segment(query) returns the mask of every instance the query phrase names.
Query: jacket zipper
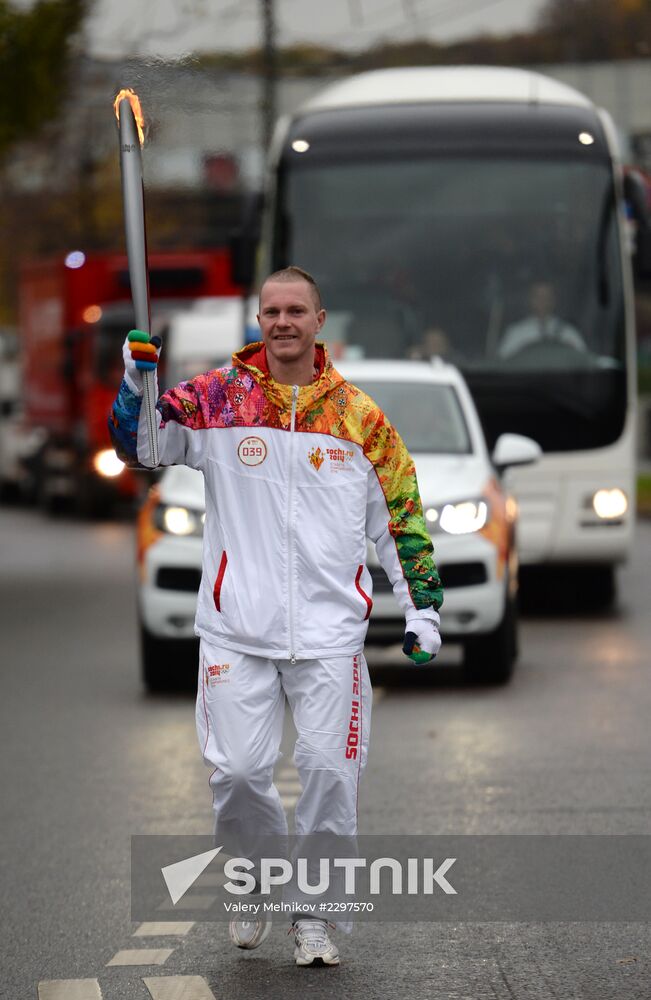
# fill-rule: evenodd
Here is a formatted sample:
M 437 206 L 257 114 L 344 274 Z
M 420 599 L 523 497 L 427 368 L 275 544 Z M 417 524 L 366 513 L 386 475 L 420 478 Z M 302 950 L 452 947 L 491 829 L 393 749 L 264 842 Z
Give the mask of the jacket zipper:
M 294 628 L 294 533 L 292 523 L 292 511 L 294 468 L 294 450 L 296 413 L 299 388 L 296 384 L 292 389 L 292 402 L 290 432 L 289 476 L 288 481 L 287 512 L 288 571 L 288 606 L 289 628 L 289 659 L 292 664 L 296 663 Z

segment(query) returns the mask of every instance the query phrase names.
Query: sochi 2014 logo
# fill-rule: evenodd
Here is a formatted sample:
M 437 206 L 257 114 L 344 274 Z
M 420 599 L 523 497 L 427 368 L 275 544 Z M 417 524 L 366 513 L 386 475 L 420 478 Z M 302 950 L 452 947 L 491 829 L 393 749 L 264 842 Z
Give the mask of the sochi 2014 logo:
M 206 665 L 205 670 L 205 678 L 206 686 L 213 686 L 228 679 L 223 676 L 231 670 L 231 666 L 228 662 L 223 664 L 216 664 Z
M 311 449 L 308 454 L 308 460 L 317 472 L 321 467 L 324 461 L 324 455 L 319 446 Z

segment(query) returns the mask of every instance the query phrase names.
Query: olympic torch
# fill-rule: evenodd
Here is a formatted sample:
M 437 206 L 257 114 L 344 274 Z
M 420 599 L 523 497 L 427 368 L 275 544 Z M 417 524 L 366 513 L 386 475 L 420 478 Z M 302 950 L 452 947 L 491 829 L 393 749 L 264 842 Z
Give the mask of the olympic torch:
M 143 119 L 139 98 L 131 89 L 120 90 L 115 99 L 114 106 L 119 128 L 120 158 L 124 217 L 128 266 L 136 328 L 150 334 L 151 328 L 145 216 L 141 147 L 144 141 Z M 155 371 L 143 371 L 144 401 L 151 457 L 155 466 L 159 463 L 158 442 L 156 428 L 156 386 Z

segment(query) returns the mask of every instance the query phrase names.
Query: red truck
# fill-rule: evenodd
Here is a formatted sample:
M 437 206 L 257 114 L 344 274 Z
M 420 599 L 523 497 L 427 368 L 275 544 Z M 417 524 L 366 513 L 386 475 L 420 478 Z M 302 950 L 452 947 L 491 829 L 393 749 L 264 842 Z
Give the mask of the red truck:
M 73 500 L 80 513 L 99 514 L 117 499 L 132 497 L 138 493 L 137 478 L 120 464 L 110 446 L 107 430 L 107 415 L 120 382 L 122 370 L 121 346 L 127 331 L 134 325 L 126 256 L 114 254 L 87 255 L 78 250 L 61 257 L 25 264 L 21 271 L 19 328 L 22 353 L 24 434 L 37 443 L 25 459 L 31 491 L 44 509 L 53 509 L 62 499 Z M 152 331 L 164 321 L 165 315 L 191 301 L 208 297 L 241 295 L 241 289 L 232 283 L 229 252 L 225 249 L 150 254 L 149 262 L 150 288 L 152 303 Z

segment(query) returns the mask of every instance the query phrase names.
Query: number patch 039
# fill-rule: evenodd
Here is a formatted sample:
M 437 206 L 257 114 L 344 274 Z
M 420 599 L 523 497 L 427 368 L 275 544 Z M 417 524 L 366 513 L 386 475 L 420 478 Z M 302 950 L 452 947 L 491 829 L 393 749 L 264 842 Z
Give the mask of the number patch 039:
M 256 466 L 260 464 L 265 460 L 267 453 L 267 449 L 263 440 L 256 436 L 250 436 L 243 439 L 238 446 L 238 456 L 241 462 L 248 466 Z

